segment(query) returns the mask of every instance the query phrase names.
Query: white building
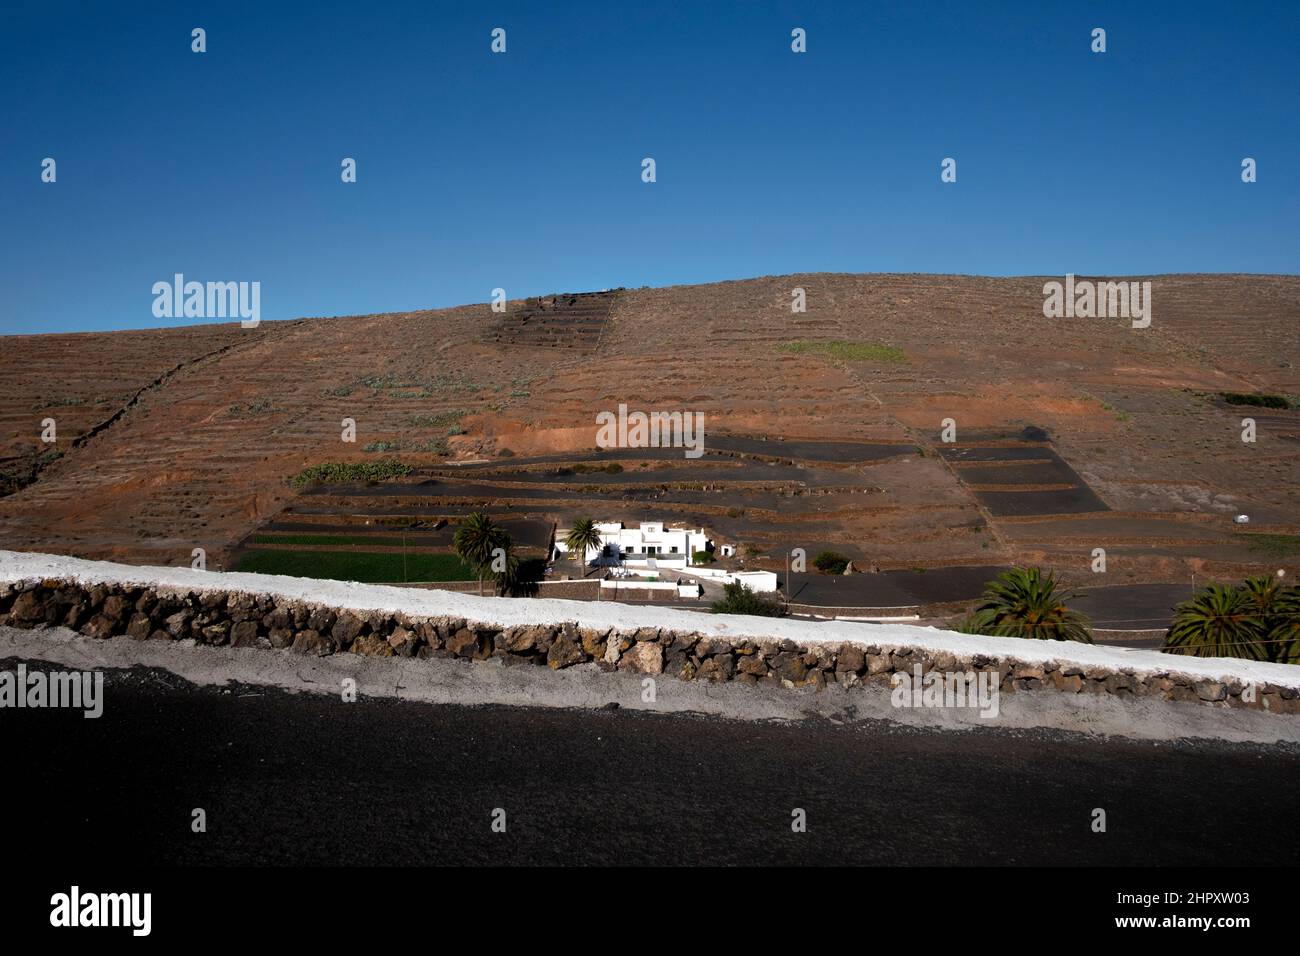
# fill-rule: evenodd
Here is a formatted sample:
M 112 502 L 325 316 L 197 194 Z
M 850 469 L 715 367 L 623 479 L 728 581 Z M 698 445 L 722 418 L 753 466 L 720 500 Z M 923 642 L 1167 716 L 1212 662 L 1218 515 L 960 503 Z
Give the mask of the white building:
M 704 568 L 693 568 L 690 573 L 697 577 L 718 582 L 724 584 L 739 583 L 753 591 L 760 593 L 772 593 L 778 591 L 778 577 L 775 572 L 762 570 L 738 571 Z
M 692 552 L 706 550 L 709 542 L 704 529 L 666 527 L 662 522 L 647 522 L 630 529 L 620 522 L 596 523 L 604 546 L 601 551 L 588 550 L 584 562 L 593 560 L 602 565 L 644 565 L 652 559 L 657 567 L 679 569 L 689 566 Z M 565 542 L 568 529 L 556 532 L 556 554 L 568 554 L 568 548 Z

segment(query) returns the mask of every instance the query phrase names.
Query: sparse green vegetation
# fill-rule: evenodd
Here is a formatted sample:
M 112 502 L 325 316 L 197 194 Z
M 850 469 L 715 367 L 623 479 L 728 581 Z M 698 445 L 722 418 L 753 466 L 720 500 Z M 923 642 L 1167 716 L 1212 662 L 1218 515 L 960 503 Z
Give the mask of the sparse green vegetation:
M 231 415 L 247 415 L 258 414 L 271 408 L 271 402 L 268 400 L 260 400 L 256 402 L 231 405 L 228 410 Z
M 1250 532 L 1245 534 L 1250 550 L 1272 559 L 1281 559 L 1300 556 L 1300 535 Z
M 409 420 L 413 426 L 439 429 L 459 425 L 460 421 L 468 412 L 462 408 L 430 415 L 416 415 Z
M 715 558 L 712 552 L 705 550 L 692 551 L 692 564 L 697 565 L 706 565 L 714 563 Z
M 900 348 L 884 344 L 834 340 L 818 342 L 802 340 L 782 344 L 780 348 L 785 351 L 797 354 L 822 354 L 834 359 L 846 361 L 863 361 L 894 364 L 906 362 L 906 357 Z
M 556 470 L 557 475 L 598 473 L 619 474 L 624 470 L 622 465 L 616 462 L 612 462 L 603 465 L 586 463 L 579 463 L 569 467 L 563 467 Z
M 395 441 L 378 441 L 368 443 L 362 447 L 362 451 L 368 453 L 386 453 L 402 451 L 429 453 L 445 457 L 451 453 L 444 439 L 430 439 L 423 442 L 402 439 Z
M 375 462 L 334 462 L 324 463 L 306 468 L 291 480 L 294 485 L 300 487 L 321 483 L 375 482 L 405 477 L 413 471 L 412 467 L 393 458 Z
M 431 379 L 409 378 L 391 372 L 382 374 L 366 376 L 351 383 L 323 389 L 322 394 L 329 397 L 348 397 L 357 389 L 363 387 L 370 389 L 372 397 L 381 396 L 402 399 L 421 399 L 434 397 L 436 393 L 452 391 L 479 391 L 483 386 L 456 375 L 442 374 Z

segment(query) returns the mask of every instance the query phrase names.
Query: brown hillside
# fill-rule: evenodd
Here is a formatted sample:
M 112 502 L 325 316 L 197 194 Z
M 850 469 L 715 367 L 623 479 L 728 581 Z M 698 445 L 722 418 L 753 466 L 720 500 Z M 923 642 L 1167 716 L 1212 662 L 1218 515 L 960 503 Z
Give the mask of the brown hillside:
M 758 506 L 738 536 L 772 547 L 803 536 L 897 565 L 1042 560 L 1072 568 L 1102 543 L 1149 576 L 1167 575 L 1190 556 L 1252 561 L 1232 514 L 1249 513 L 1251 531 L 1300 532 L 1300 411 L 1227 406 L 1218 392 L 1300 394 L 1300 276 L 1153 276 L 1154 323 L 1132 330 L 1125 319 L 1043 319 L 1043 278 L 816 274 L 511 302 L 504 317 L 482 304 L 435 311 L 270 323 L 245 331 L 235 323 L 168 330 L 5 338 L 0 361 L 0 467 L 35 469 L 35 480 L 0 501 L 0 545 L 140 562 L 181 563 L 199 546 L 217 563 L 247 534 L 301 498 L 287 480 L 309 464 L 397 457 L 422 469 L 480 457 L 525 468 L 530 456 L 586 457 L 595 445 L 595 415 L 625 402 L 633 409 L 703 411 L 707 436 L 880 443 L 901 446 L 890 456 L 811 469 L 781 452 L 804 476 L 736 470 L 739 452 L 700 460 L 719 477 L 780 488 L 778 504 Z M 940 421 L 954 418 L 962 447 L 1018 439 L 1026 425 L 1046 429 L 1049 439 L 1031 463 L 972 461 L 939 445 Z M 679 484 L 662 501 L 669 514 L 726 524 L 727 496 L 704 499 L 713 472 L 664 473 Z M 56 419 L 61 457 L 35 462 L 44 418 Z M 598 518 L 655 513 L 607 497 Z M 807 314 L 790 313 L 790 291 L 807 290 Z M 1257 443 L 1240 441 L 1242 417 L 1258 421 Z M 357 443 L 339 441 L 344 417 L 357 420 Z M 480 488 L 445 500 L 492 497 Z

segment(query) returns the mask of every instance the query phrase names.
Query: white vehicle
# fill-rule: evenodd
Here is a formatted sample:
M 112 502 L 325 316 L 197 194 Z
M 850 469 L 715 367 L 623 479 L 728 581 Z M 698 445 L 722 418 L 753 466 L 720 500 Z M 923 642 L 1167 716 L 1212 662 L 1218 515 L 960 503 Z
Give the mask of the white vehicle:
M 1245 524 L 1249 522 L 1249 516 L 1244 514 L 1238 514 L 1234 519 L 1235 523 L 1240 524 Z

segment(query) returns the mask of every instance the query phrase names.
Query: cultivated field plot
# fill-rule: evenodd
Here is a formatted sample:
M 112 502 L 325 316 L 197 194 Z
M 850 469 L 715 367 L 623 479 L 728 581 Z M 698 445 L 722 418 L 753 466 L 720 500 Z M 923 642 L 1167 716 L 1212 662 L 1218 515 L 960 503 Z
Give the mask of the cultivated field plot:
M 414 549 L 409 552 L 373 552 L 357 550 L 328 551 L 314 548 L 286 549 L 255 549 L 242 553 L 235 565 L 235 571 L 374 583 L 424 583 L 475 580 L 475 575 L 454 554 L 430 553 Z
M 234 570 L 305 577 L 351 580 L 368 583 L 437 583 L 475 580 L 473 572 L 454 554 L 453 541 L 460 514 L 399 515 L 388 513 L 357 513 L 325 507 L 306 513 L 289 509 L 246 538 L 232 553 L 230 564 Z M 545 560 L 550 551 L 555 525 L 542 519 L 493 515 L 494 520 L 506 530 L 520 559 L 531 561 Z
M 715 453 L 730 452 L 753 456 L 837 464 L 854 464 L 915 453 L 918 447 L 914 444 L 895 442 L 804 441 L 778 439 L 760 439 L 725 434 L 709 436 L 709 451 Z
M 485 341 L 495 345 L 571 349 L 585 353 L 594 351 L 598 346 L 617 296 L 616 292 L 564 294 L 530 298 L 521 303 L 507 304 L 507 310 L 486 332 Z
M 1008 443 L 1000 445 L 946 445 L 940 451 L 994 517 L 1032 516 L 1076 514 L 1110 510 L 1068 464 L 1048 444 L 1017 445 Z

